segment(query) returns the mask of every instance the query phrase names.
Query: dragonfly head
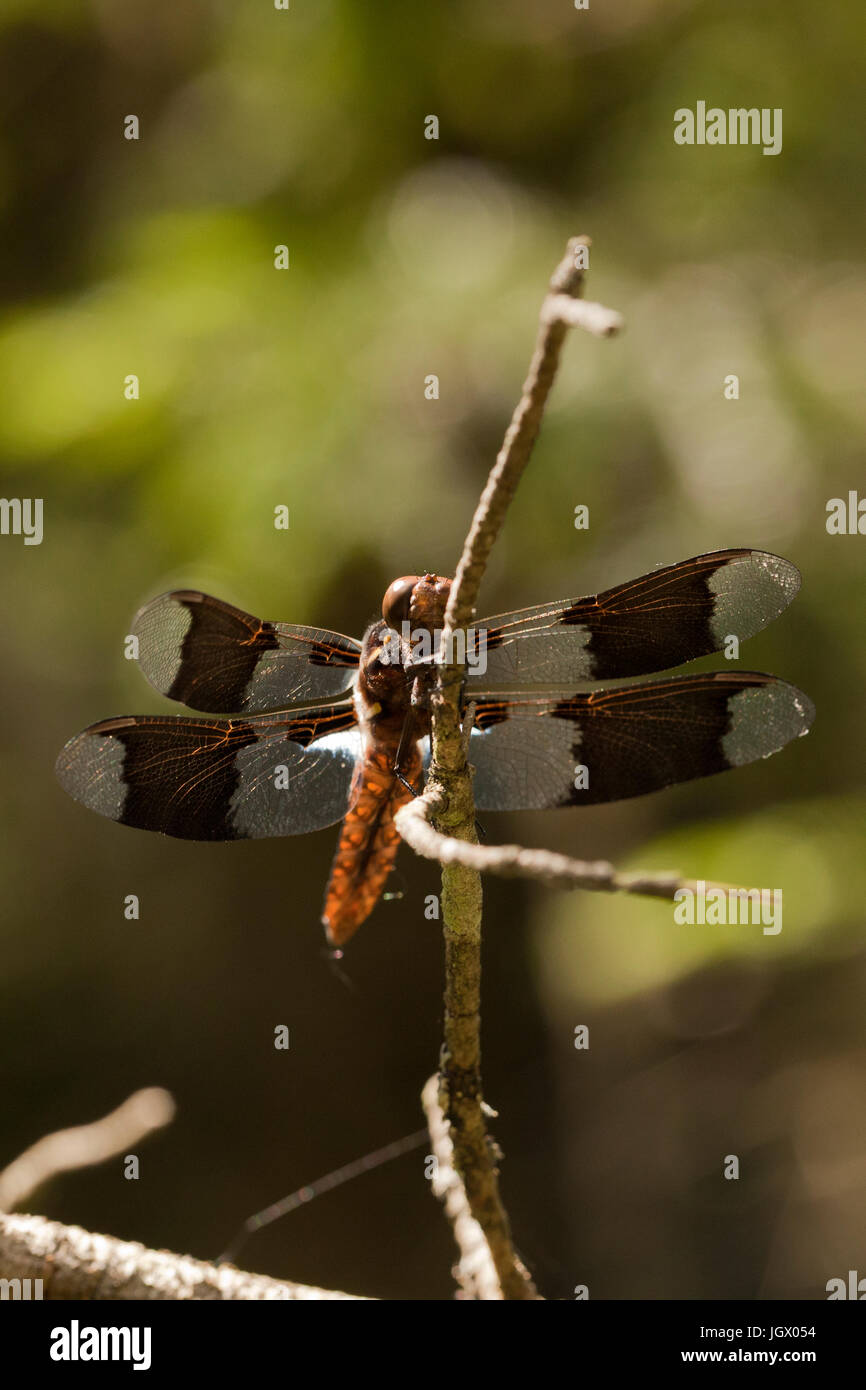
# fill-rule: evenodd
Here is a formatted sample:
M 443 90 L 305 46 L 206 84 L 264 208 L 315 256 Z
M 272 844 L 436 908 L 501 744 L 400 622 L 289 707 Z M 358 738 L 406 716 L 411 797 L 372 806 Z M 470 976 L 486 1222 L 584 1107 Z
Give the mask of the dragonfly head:
M 427 629 L 441 627 L 451 587 L 451 580 L 428 572 L 423 576 L 405 576 L 394 581 L 385 593 L 382 606 L 383 618 L 391 629 L 402 633 L 404 623 Z

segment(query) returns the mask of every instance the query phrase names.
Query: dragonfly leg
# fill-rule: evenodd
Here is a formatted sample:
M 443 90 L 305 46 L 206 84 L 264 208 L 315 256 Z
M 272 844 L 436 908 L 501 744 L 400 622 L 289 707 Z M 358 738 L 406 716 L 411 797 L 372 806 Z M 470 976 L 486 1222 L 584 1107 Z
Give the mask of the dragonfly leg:
M 411 740 L 414 721 L 411 713 L 407 713 L 403 726 L 399 745 L 396 753 L 392 770 L 393 774 L 403 787 L 416 797 L 420 794 L 420 789 L 407 779 L 402 770 L 404 756 Z
M 421 795 L 421 789 L 417 787 L 405 777 L 396 762 L 393 768 L 393 773 L 402 786 L 407 790 L 415 797 Z

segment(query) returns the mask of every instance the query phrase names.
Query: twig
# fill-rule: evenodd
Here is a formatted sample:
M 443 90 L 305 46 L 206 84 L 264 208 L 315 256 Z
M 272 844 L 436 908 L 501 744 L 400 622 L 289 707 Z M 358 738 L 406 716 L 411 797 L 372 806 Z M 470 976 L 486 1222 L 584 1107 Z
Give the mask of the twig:
M 697 892 L 698 882 L 674 873 L 619 872 L 608 861 L 581 861 L 552 851 L 526 848 L 512 844 L 490 846 L 473 844 L 442 834 L 429 823 L 441 808 L 443 801 L 440 787 L 432 787 L 399 811 L 398 828 L 402 837 L 419 855 L 445 865 L 460 864 L 468 868 L 505 877 L 517 877 L 539 880 L 556 887 L 638 895 L 673 901 L 675 893 L 682 890 Z M 749 889 L 705 881 L 704 891 L 719 890 L 748 898 Z
M 444 621 L 441 650 L 450 650 L 450 633 L 470 624 L 487 561 L 532 450 L 558 365 L 562 347 L 571 322 L 597 333 L 603 321 L 605 334 L 613 333 L 623 324 L 619 315 L 599 305 L 578 304 L 584 274 L 580 252 L 591 245 L 588 236 L 570 238 L 566 253 L 550 280 L 549 292 L 541 307 L 539 333 L 522 394 L 475 513 L 454 580 Z
M 155 1131 L 170 1123 L 175 1113 L 175 1104 L 170 1094 L 161 1088 L 151 1087 L 137 1091 L 114 1111 L 96 1122 L 55 1132 L 40 1139 L 0 1172 L 0 1211 L 10 1211 L 24 1204 L 39 1187 L 61 1173 L 96 1165 L 127 1151 Z
M 453 1149 L 448 1123 L 439 1101 L 439 1075 L 434 1075 L 427 1082 L 422 1093 L 422 1104 L 426 1115 L 433 1153 L 436 1159 L 436 1169 L 431 1180 L 432 1191 L 443 1203 L 461 1256 L 453 1271 L 454 1276 L 467 1298 L 485 1300 L 501 1300 L 503 1296 L 489 1244 L 482 1228 L 472 1215 L 463 1183 L 454 1166 Z
M 620 314 L 598 303 L 575 300 L 564 294 L 549 295 L 543 304 L 541 315 L 542 323 L 557 322 L 576 327 L 581 327 L 595 335 L 605 337 L 613 335 L 623 327 L 623 320 Z
M 42 1298 L 59 1300 L 354 1300 L 354 1295 L 281 1281 L 165 1251 L 151 1250 L 138 1243 L 122 1241 L 30 1215 L 0 1215 L 0 1269 L 5 1280 L 42 1280 Z
M 462 1181 L 470 1212 L 481 1228 L 505 1299 L 538 1298 L 531 1278 L 514 1250 L 508 1218 L 500 1197 L 494 1149 L 486 1130 L 482 1093 L 480 1051 L 481 879 L 470 859 L 454 856 L 442 864 L 442 910 L 445 945 L 445 1021 L 440 1073 L 440 1100 L 453 1144 L 454 1168 Z M 621 325 L 619 316 L 599 305 L 578 305 L 588 237 L 570 239 L 565 257 L 554 272 L 541 310 L 539 333 L 522 394 L 476 510 L 452 586 L 441 635 L 441 651 L 453 651 L 452 633 L 470 624 L 487 561 L 537 436 L 568 328 L 573 324 L 607 336 Z M 440 829 L 467 851 L 477 850 L 472 789 L 460 716 L 461 665 L 441 666 L 432 700 L 432 764 L 428 782 Z M 395 821 L 401 834 L 405 826 L 415 828 L 416 818 L 401 815 Z

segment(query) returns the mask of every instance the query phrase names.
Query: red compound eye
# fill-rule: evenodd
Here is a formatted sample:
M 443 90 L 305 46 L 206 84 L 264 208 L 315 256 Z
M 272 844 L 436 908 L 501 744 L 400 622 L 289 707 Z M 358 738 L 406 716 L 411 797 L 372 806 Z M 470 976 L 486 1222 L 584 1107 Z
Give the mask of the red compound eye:
M 409 620 L 409 613 L 413 590 L 420 581 L 420 576 L 405 576 L 396 580 L 390 585 L 385 594 L 382 605 L 383 618 L 390 628 L 399 631 L 402 623 Z

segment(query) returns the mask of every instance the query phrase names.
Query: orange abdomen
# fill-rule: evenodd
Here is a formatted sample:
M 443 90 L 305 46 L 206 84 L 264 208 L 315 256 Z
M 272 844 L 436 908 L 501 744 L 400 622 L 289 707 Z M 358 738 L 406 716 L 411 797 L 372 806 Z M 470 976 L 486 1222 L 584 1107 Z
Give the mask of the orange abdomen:
M 392 820 L 396 812 L 411 799 L 412 793 L 397 780 L 393 771 L 395 750 L 386 744 L 369 749 L 359 769 L 360 790 L 354 805 L 344 820 L 327 887 L 322 919 L 328 939 L 336 947 L 346 943 L 372 911 L 380 897 L 398 851 L 400 838 Z M 403 775 L 414 785 L 418 785 L 422 771 L 422 760 L 416 746 L 412 745 L 411 751 L 402 763 Z

